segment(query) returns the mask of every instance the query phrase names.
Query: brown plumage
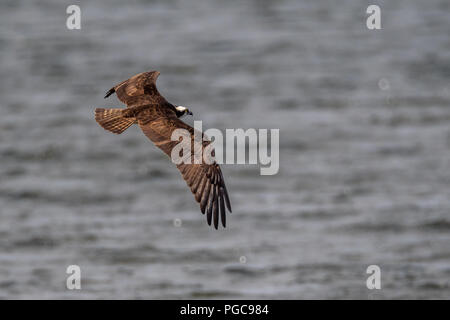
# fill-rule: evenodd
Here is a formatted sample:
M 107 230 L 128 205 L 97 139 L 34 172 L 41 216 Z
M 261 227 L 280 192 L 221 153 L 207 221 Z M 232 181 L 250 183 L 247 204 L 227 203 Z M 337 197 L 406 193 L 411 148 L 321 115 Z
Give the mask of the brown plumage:
M 220 167 L 217 163 L 208 164 L 204 163 L 194 165 L 193 156 L 194 135 L 201 134 L 178 118 L 190 111 L 179 111 L 163 97 L 159 93 L 156 87 L 156 80 L 160 73 L 155 71 L 138 74 L 108 90 L 105 99 L 115 92 L 120 101 L 127 105 L 125 109 L 115 108 L 111 109 L 97 108 L 95 112 L 95 119 L 103 128 L 116 134 L 120 134 L 133 124 L 138 124 L 146 136 L 159 148 L 170 157 L 172 150 L 179 142 L 171 140 L 172 132 L 177 129 L 186 129 L 191 135 L 192 143 L 191 164 L 183 163 L 176 165 L 200 206 L 201 212 L 207 216 L 207 221 L 210 226 L 212 221 L 215 228 L 218 229 L 219 217 L 224 228 L 226 224 L 226 207 L 231 213 L 231 205 Z M 202 145 L 203 149 L 211 143 L 203 140 Z

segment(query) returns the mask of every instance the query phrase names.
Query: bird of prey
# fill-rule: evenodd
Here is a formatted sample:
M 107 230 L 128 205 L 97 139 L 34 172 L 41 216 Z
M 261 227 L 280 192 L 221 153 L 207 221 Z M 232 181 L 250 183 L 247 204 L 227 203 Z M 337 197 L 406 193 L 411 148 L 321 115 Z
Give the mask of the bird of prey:
M 179 119 L 186 114 L 192 115 L 188 108 L 181 106 L 175 106 L 168 102 L 158 91 L 156 87 L 156 81 L 161 72 L 152 71 L 138 74 L 116 85 L 107 92 L 105 98 L 115 93 L 120 101 L 126 104 L 126 108 L 95 108 L 95 119 L 104 129 L 119 135 L 133 124 L 138 124 L 145 135 L 170 158 L 172 149 L 180 142 L 171 140 L 172 132 L 177 129 L 185 129 L 190 133 L 192 141 L 194 141 L 194 135 L 199 134 L 199 132 Z M 207 164 L 203 161 L 199 164 L 192 161 L 188 163 L 180 163 L 177 167 L 199 204 L 201 212 L 206 215 L 208 224 L 214 223 L 214 227 L 218 229 L 219 219 L 219 212 L 223 227 L 226 227 L 226 215 L 225 204 L 229 212 L 231 212 L 230 200 L 221 170 L 218 164 L 214 161 Z M 203 149 L 212 142 L 203 140 L 202 145 Z M 191 151 L 192 160 L 195 152 Z

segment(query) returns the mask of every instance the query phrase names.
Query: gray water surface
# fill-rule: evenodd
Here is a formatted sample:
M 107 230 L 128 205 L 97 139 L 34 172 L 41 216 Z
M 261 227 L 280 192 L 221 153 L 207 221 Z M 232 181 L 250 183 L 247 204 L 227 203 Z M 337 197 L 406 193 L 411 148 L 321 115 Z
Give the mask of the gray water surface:
M 214 298 L 333 299 L 450 298 L 450 26 L 448 1 L 376 1 L 382 9 L 382 30 L 366 29 L 366 1 L 219 1 L 80 1 L 83 29 L 70 31 L 66 27 L 66 3 L 54 0 L 30 1 L 5 0 L 0 3 L 0 298 L 38 299 L 67 298 L 143 298 L 147 299 Z M 105 131 L 94 122 L 93 108 L 122 105 L 115 96 L 105 101 L 102 96 L 109 88 L 136 73 L 159 69 L 158 89 L 171 103 L 189 106 L 205 128 L 280 128 L 280 172 L 274 176 L 261 176 L 257 165 L 228 165 L 222 166 L 233 206 L 226 230 L 208 227 L 184 181 L 169 160 L 134 126 L 118 137 Z M 66 268 L 73 263 L 82 267 L 82 290 L 66 290 Z M 366 289 L 366 268 L 373 263 L 381 267 L 382 290 Z M 181 227 L 174 226 L 174 219 L 181 219 Z

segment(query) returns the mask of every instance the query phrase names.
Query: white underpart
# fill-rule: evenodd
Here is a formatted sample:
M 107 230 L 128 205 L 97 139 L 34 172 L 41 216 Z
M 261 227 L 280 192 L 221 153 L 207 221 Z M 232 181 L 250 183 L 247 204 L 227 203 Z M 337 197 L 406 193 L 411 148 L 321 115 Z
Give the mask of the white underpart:
M 186 110 L 187 108 L 183 106 L 178 106 L 174 107 L 179 111 L 182 112 Z

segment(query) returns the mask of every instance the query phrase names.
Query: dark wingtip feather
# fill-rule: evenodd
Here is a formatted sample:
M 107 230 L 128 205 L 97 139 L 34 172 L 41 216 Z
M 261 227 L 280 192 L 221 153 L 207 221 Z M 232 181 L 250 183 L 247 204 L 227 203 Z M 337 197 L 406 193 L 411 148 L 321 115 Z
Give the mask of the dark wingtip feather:
M 225 210 L 224 197 L 223 188 L 220 188 L 220 198 L 219 196 L 220 204 L 220 209 L 221 221 L 224 228 L 226 227 L 226 214 Z
M 215 229 L 218 229 L 219 213 L 219 206 L 218 199 L 219 197 L 218 186 L 216 186 L 215 199 L 214 197 L 213 207 L 213 211 L 214 225 Z
M 202 214 L 204 214 L 206 209 L 209 197 L 211 185 L 207 180 L 205 190 L 203 190 L 203 194 L 201 199 L 200 206 Z
M 230 213 L 232 213 L 231 204 L 228 193 L 223 176 L 223 175 L 220 169 L 219 171 L 220 175 L 220 178 L 222 183 L 221 187 L 223 187 L 223 191 L 224 191 L 226 205 Z
M 208 225 L 211 225 L 212 216 L 214 200 L 216 196 L 215 193 L 216 190 L 213 185 L 212 188 L 212 193 L 210 199 L 209 206 L 207 212 L 207 219 Z
M 208 208 L 207 211 L 207 221 L 208 225 L 211 225 L 212 217 L 212 203 L 210 203 Z
M 225 202 L 228 209 L 231 214 L 232 212 L 231 205 L 227 190 L 224 184 L 224 190 Z
M 113 88 L 111 88 L 106 94 L 104 97 L 106 99 L 107 98 L 115 92 L 115 89 Z

